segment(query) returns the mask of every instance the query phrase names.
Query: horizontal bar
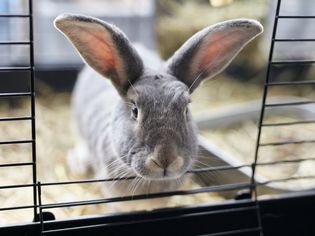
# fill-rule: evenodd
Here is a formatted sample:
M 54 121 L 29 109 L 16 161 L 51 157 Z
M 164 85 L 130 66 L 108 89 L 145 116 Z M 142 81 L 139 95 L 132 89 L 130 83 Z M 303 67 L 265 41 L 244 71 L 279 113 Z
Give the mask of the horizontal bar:
M 29 45 L 32 43 L 29 41 L 0 41 L 0 45 Z
M 39 206 L 31 205 L 26 205 L 24 206 L 9 207 L 4 208 L 0 208 L 0 211 L 5 211 L 16 210 L 27 209 L 37 207 Z
M 114 178 L 100 179 L 96 179 L 76 180 L 71 181 L 55 182 L 51 182 L 41 183 L 41 186 L 52 186 L 61 185 L 80 184 L 93 183 L 102 182 L 119 181 L 132 180 L 138 178 L 135 176 L 129 176 L 131 177 L 121 178 Z M 211 167 L 194 169 L 187 172 L 188 173 L 197 173 L 211 171 L 217 171 L 226 170 L 239 169 L 245 167 L 251 167 L 251 165 L 231 166 L 226 166 L 228 165 L 225 166 Z
M 10 141 L 0 141 L 0 145 L 4 145 L 15 144 L 21 144 L 28 143 L 32 143 L 35 141 L 33 140 L 14 140 Z
M 220 171 L 229 170 L 238 169 L 246 167 L 250 167 L 253 165 L 246 165 L 232 166 L 227 165 L 223 166 L 213 167 L 200 168 L 191 170 L 186 173 L 196 173 L 212 171 Z
M 156 222 L 163 221 L 169 221 L 175 219 L 179 219 L 191 217 L 195 215 L 201 216 L 203 215 L 214 214 L 223 213 L 228 214 L 228 213 L 245 211 L 252 210 L 257 210 L 257 206 L 251 207 L 235 208 L 233 208 L 225 210 L 216 210 L 209 212 L 202 212 L 186 214 L 184 215 L 168 216 L 156 219 L 157 218 L 149 219 L 144 219 L 139 222 L 140 223 Z M 58 229 L 46 230 L 41 231 L 44 235 L 52 233 L 54 234 L 59 233 L 63 234 L 68 231 L 77 230 L 89 229 L 94 228 L 92 229 L 103 227 L 108 225 L 108 223 L 105 223 L 101 224 L 97 224 L 81 226 L 73 227 L 62 228 Z M 207 234 L 207 236 L 229 235 L 233 234 L 235 235 L 244 232 L 242 233 L 248 232 L 261 231 L 261 227 L 255 227 L 253 228 L 239 229 L 228 231 L 217 233 Z M 135 222 L 130 221 L 128 222 L 121 222 L 109 223 L 113 226 L 119 226 L 128 224 L 132 224 Z
M 300 159 L 284 160 L 277 161 L 267 162 L 262 162 L 256 163 L 256 166 L 260 166 L 273 165 L 282 164 L 297 163 L 307 161 L 315 161 L 315 158 L 300 158 Z
M 304 121 L 297 121 L 289 122 L 273 123 L 264 123 L 260 125 L 263 127 L 268 127 L 283 126 L 295 125 L 306 124 L 311 124 L 315 123 L 315 120 L 308 120 Z
M 284 65 L 299 64 L 314 64 L 315 62 L 315 60 L 295 60 L 293 61 L 274 61 L 270 62 L 270 65 Z
M 271 183 L 279 182 L 292 181 L 296 180 L 309 179 L 315 179 L 315 175 L 310 175 L 308 176 L 293 177 L 278 179 L 265 181 L 263 182 L 256 182 L 256 185 L 265 185 Z
M 71 181 L 55 182 L 49 182 L 39 184 L 42 186 L 53 186 L 60 185 L 77 184 L 93 183 L 102 182 L 119 181 L 128 180 L 132 180 L 138 177 L 134 176 L 129 176 L 131 177 L 121 178 L 116 178 L 100 179 L 96 179 L 78 180 Z
M 311 143 L 315 143 L 315 140 L 303 140 L 299 141 L 287 141 L 281 142 L 265 143 L 259 144 L 259 146 L 278 146 L 283 145 L 298 144 Z
M 118 178 L 98 179 L 76 180 L 72 181 L 54 182 L 50 182 L 42 183 L 39 185 L 44 186 L 53 186 L 64 185 L 79 184 L 94 183 L 103 182 L 118 181 L 131 180 L 137 178 L 136 176 L 129 176 L 131 177 L 122 178 Z M 234 169 L 238 169 L 246 167 L 250 167 L 253 165 L 242 165 L 238 166 L 224 166 L 214 167 L 195 169 L 187 172 L 190 173 L 196 173 L 210 171 L 230 170 Z M 27 187 L 38 186 L 38 184 L 25 184 L 23 185 L 18 185 L 0 186 L 0 189 Z M 298 160 L 283 160 L 285 161 L 271 162 L 261 163 L 257 163 L 257 165 L 268 165 L 275 164 L 283 162 L 298 162 Z M 313 160 L 313 158 L 306 158 L 304 159 L 298 159 L 301 161 Z M 19 163 L 15 164 L 19 166 Z M 25 163 L 21 163 L 22 166 Z M 29 163 L 30 166 L 33 163 Z M 13 164 L 9 164 L 7 165 L 11 165 Z
M 196 169 L 188 171 L 187 173 L 195 173 L 212 171 L 231 170 L 235 169 L 239 169 L 247 167 L 252 167 L 252 165 L 248 164 L 246 165 L 233 166 L 225 165 L 227 166 L 212 167 Z M 284 163 L 293 163 L 307 161 L 315 161 L 315 158 L 299 158 L 301 159 L 283 160 L 270 162 L 266 162 L 256 163 L 257 166 L 281 164 Z
M 315 80 L 308 80 L 306 81 L 294 81 L 278 82 L 270 82 L 265 84 L 265 86 L 282 86 L 286 85 L 284 86 L 290 85 L 294 86 L 299 85 L 311 85 L 315 84 Z
M 156 198 L 169 197 L 177 195 L 187 195 L 203 193 L 210 192 L 224 191 L 231 190 L 239 190 L 254 187 L 252 184 L 246 183 L 239 183 L 235 184 L 230 184 L 214 186 L 210 186 L 198 188 L 199 189 L 182 190 L 167 192 L 163 192 L 148 194 L 129 196 L 111 198 L 88 200 L 72 202 L 68 202 L 48 204 L 44 204 L 39 207 L 42 209 L 49 209 L 56 208 L 71 207 L 89 205 L 109 203 L 116 202 L 121 202 L 133 200 L 139 200 Z
M 30 17 L 30 14 L 0 14 L 0 18 L 21 18 Z
M 298 15 L 295 16 L 291 15 L 278 15 L 280 16 L 276 16 L 276 18 L 283 19 L 315 19 L 315 16 L 309 15 L 310 16 L 305 15 L 307 16 L 303 15 L 304 16 Z
M 79 180 L 71 181 L 57 182 L 53 182 L 41 183 L 41 186 L 55 186 L 60 185 L 77 184 L 92 183 L 103 182 L 116 181 L 131 180 L 137 178 L 134 176 L 130 176 L 132 177 L 122 178 L 98 179 Z M 215 167 L 203 168 L 189 171 L 188 173 L 195 173 L 208 171 L 223 170 L 237 169 L 246 167 L 250 167 L 252 165 L 242 165 L 240 166 L 227 166 Z M 286 160 L 279 161 L 260 163 L 255 164 L 258 166 L 286 163 L 289 163 L 306 161 L 310 160 L 311 161 L 315 161 L 315 158 L 306 158 L 302 159 Z M 16 185 L 0 186 L 0 189 L 16 188 L 25 187 L 29 187 L 38 186 L 38 184 L 22 184 L 20 185 Z M 21 165 L 25 164 L 27 163 L 21 163 Z M 19 166 L 19 163 L 15 164 Z M 28 163 L 30 165 L 34 163 Z M 13 164 L 8 164 L 11 165 Z
M 310 104 L 314 104 L 315 102 L 315 101 L 302 101 L 298 102 L 294 102 L 282 103 L 278 103 L 266 104 L 263 106 L 268 107 L 272 107 L 287 106 L 305 105 Z
M 262 230 L 263 229 L 259 227 L 255 227 L 253 228 L 239 229 L 235 230 L 227 231 L 216 233 L 207 234 L 205 235 L 200 235 L 203 236 L 221 236 L 232 235 L 236 236 L 234 235 L 239 235 L 244 233 L 257 232 L 261 232 Z
M 140 223 L 157 222 L 162 220 L 163 221 L 167 220 L 168 221 L 174 219 L 180 219 L 194 216 L 199 215 L 197 216 L 222 213 L 226 214 L 235 212 L 239 212 L 253 210 L 257 211 L 257 206 L 248 206 L 246 207 L 236 207 L 227 209 L 217 210 L 202 212 L 190 213 L 183 215 L 168 216 L 164 217 L 156 218 L 151 219 L 149 218 L 144 219 L 139 222 Z M 108 225 L 108 223 L 103 223 L 101 224 L 85 225 L 83 226 L 71 227 L 56 229 L 48 230 L 44 230 L 41 232 L 47 234 L 52 233 L 57 233 L 66 232 L 70 230 L 79 230 L 93 228 L 97 228 L 102 227 Z M 128 224 L 132 224 L 135 222 L 129 221 L 125 222 L 119 222 L 111 223 L 111 225 L 116 226 L 124 225 Z M 239 229 L 237 230 L 241 230 L 243 229 Z M 228 232 L 230 231 L 225 231 Z
M 38 205 L 23 205 L 25 206 L 20 206 L 10 207 L 0 208 L 0 211 L 7 211 L 14 210 L 27 209 L 37 207 L 41 207 Z M 249 210 L 253 209 L 254 210 L 258 208 L 255 206 L 251 206 L 249 207 L 235 208 L 223 210 L 218 210 L 221 212 L 227 212 L 236 211 Z M 70 228 L 66 228 L 69 229 L 74 229 L 83 227 L 94 227 L 98 225 L 93 225 L 91 226 L 82 226 Z M 45 231 L 46 233 L 50 232 L 50 230 Z M 212 211 L 212 213 L 216 212 L 218 211 Z M 52 231 L 59 231 L 57 230 L 51 230 Z M 178 217 L 177 215 L 176 217 Z
M 25 166 L 34 165 L 34 163 L 32 162 L 25 162 L 23 163 L 14 163 L 0 164 L 0 168 L 3 167 L 12 167 L 21 166 Z
M 23 117 L 0 117 L 0 122 L 3 121 L 18 121 L 27 120 L 31 120 L 34 118 L 30 116 L 25 116 Z
M 0 186 L 0 189 L 9 189 L 20 188 L 24 188 L 33 187 L 37 185 L 38 184 L 19 184 L 15 185 L 4 185 Z
M 0 67 L 0 71 L 28 71 L 34 69 L 31 67 Z
M 296 38 L 292 38 L 290 39 L 273 39 L 274 42 L 315 42 L 315 39 L 302 39 Z
M 34 94 L 30 92 L 23 92 L 21 93 L 0 93 L 0 97 L 18 97 L 31 96 Z

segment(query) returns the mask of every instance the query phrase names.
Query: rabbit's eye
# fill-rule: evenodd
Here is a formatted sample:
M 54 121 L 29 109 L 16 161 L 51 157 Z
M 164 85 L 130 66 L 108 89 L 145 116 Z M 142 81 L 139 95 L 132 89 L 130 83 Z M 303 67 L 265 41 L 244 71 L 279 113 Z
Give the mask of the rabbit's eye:
M 137 119 L 138 115 L 138 109 L 135 104 L 132 106 L 132 117 L 136 119 Z

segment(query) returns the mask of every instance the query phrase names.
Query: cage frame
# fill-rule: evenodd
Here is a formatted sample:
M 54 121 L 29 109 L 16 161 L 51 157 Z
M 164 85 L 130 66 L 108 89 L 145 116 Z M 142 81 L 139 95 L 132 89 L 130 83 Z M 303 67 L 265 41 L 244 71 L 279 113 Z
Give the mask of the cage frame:
M 252 177 L 250 183 L 239 183 L 221 186 L 212 186 L 183 191 L 179 190 L 170 192 L 141 195 L 99 199 L 84 201 L 69 202 L 50 204 L 44 204 L 41 197 L 42 189 L 47 186 L 57 185 L 80 184 L 119 180 L 121 179 L 97 179 L 43 183 L 37 180 L 36 165 L 36 145 L 35 92 L 34 46 L 33 37 L 33 15 L 32 0 L 28 0 L 29 14 L 1 14 L 0 18 L 29 18 L 29 41 L 0 42 L 3 45 L 30 45 L 30 65 L 26 67 L 0 68 L 0 71 L 26 71 L 30 73 L 30 92 L 20 93 L 1 93 L 0 97 L 22 97 L 26 96 L 31 98 L 31 115 L 22 117 L 3 117 L 1 121 L 31 120 L 31 140 L 2 141 L 0 144 L 11 144 L 30 143 L 32 147 L 32 161 L 28 162 L 8 164 L 1 164 L 0 168 L 29 165 L 32 167 L 32 183 L 6 186 L 0 186 L 0 190 L 3 189 L 29 187 L 33 189 L 33 205 L 0 208 L 1 211 L 25 209 L 33 209 L 35 222 L 19 225 L 0 227 L 0 235 L 64 235 L 73 232 L 79 235 L 93 234 L 100 235 L 105 233 L 112 234 L 134 233 L 140 235 L 145 235 L 155 229 L 154 233 L 161 233 L 168 235 L 177 233 L 194 235 L 198 234 L 211 235 L 276 235 L 280 234 L 290 235 L 315 233 L 315 228 L 312 223 L 311 219 L 315 214 L 315 190 L 303 191 L 297 193 L 285 194 L 277 198 L 265 199 L 258 199 L 256 191 L 257 184 L 255 180 L 255 172 L 258 165 L 258 150 L 262 146 L 284 145 L 302 143 L 314 143 L 315 140 L 306 140 L 271 143 L 261 143 L 260 139 L 262 128 L 267 126 L 271 127 L 275 126 L 300 124 L 306 121 L 299 121 L 288 124 L 281 123 L 275 124 L 264 123 L 264 111 L 270 107 L 300 105 L 315 103 L 315 101 L 280 103 L 266 104 L 268 90 L 269 86 L 296 85 L 314 85 L 315 81 L 277 82 L 269 82 L 270 74 L 272 65 L 287 64 L 314 64 L 314 60 L 300 61 L 273 61 L 274 42 L 299 41 L 315 41 L 315 39 L 276 39 L 276 32 L 279 19 L 298 18 L 304 18 L 315 19 L 315 16 L 279 16 L 281 0 L 278 0 L 269 56 L 268 65 L 258 129 L 258 134 L 254 162 L 246 167 L 252 167 Z M 90 204 L 104 204 L 113 202 L 184 195 L 215 191 L 235 190 L 250 190 L 250 194 L 239 196 L 237 200 L 226 201 L 225 203 L 213 205 L 209 204 L 160 209 L 149 212 L 144 211 L 125 213 L 119 213 L 65 220 L 55 220 L 49 209 L 63 207 L 72 207 Z M 204 168 L 190 171 L 192 173 L 241 168 L 246 165 L 235 167 Z M 171 224 L 174 229 L 167 228 L 171 232 L 165 232 L 165 226 Z M 293 222 L 305 222 L 302 228 Z M 230 225 L 222 224 L 224 220 L 234 224 Z M 312 158 L 306 158 L 303 160 L 312 160 Z M 315 123 L 315 121 L 308 121 L 308 123 Z M 210 221 L 213 226 L 209 228 Z M 128 179 L 136 178 L 132 176 Z
M 197 206 L 182 207 L 167 209 L 160 209 L 149 212 L 141 211 L 143 212 L 119 213 L 79 218 L 59 221 L 55 220 L 47 221 L 47 233 L 42 232 L 40 222 L 36 222 L 12 226 L 0 227 L 0 234 L 4 236 L 21 235 L 31 236 L 48 235 L 68 235 L 71 233 L 76 233 L 76 235 L 104 235 L 106 232 L 109 235 L 123 235 L 126 231 L 131 235 L 147 235 L 148 229 L 153 234 L 174 235 L 174 231 L 166 231 L 165 226 L 165 220 L 169 223 L 168 228 L 176 229 L 176 233 L 180 235 L 263 235 L 295 235 L 311 235 L 315 234 L 315 228 L 312 220 L 315 215 L 315 192 L 304 192 L 284 195 L 278 198 L 259 200 L 262 219 L 262 231 L 258 228 L 246 223 L 252 222 L 253 214 L 249 209 L 253 209 L 253 202 L 248 199 L 235 201 L 217 205 L 211 205 L 205 204 Z M 246 225 L 244 229 L 237 228 L 226 232 L 226 222 L 232 222 L 236 225 Z M 200 225 L 208 227 L 210 223 L 215 226 L 216 233 L 213 228 L 206 232 L 201 230 Z M 183 220 L 186 216 L 190 219 L 188 222 Z M 222 225 L 222 219 L 224 219 L 224 223 Z

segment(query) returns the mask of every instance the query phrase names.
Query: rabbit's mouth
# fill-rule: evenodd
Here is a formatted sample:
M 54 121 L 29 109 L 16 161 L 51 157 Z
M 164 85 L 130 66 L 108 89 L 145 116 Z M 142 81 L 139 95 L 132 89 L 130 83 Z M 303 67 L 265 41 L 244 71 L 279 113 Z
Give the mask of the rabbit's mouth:
M 183 157 L 179 156 L 178 156 L 170 161 L 161 161 L 157 159 L 152 156 L 149 156 L 142 164 L 142 165 L 133 166 L 133 168 L 137 175 L 140 176 L 145 179 L 152 180 L 157 180 L 176 179 L 180 178 L 187 172 L 188 168 L 190 165 L 186 163 L 185 162 Z

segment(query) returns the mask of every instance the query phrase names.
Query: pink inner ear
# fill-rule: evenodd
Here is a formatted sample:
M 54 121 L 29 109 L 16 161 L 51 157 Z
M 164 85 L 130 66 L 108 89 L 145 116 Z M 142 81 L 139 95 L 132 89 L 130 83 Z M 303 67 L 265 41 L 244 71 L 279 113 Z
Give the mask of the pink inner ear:
M 112 70 L 116 70 L 116 62 L 117 54 L 113 45 L 111 45 L 111 39 L 110 34 L 109 36 L 107 32 L 96 31 L 92 29 L 91 30 L 83 27 L 80 27 L 80 31 L 84 32 L 84 36 L 85 45 L 87 45 L 90 56 L 94 63 L 98 65 L 99 69 L 104 72 L 107 71 Z
M 237 32 L 234 29 L 234 32 L 220 32 L 213 34 L 215 35 L 210 35 L 204 40 L 206 41 L 204 45 L 198 50 L 203 51 L 198 61 L 197 67 L 199 71 L 210 69 L 208 67 L 214 67 L 221 62 L 228 56 L 229 56 L 235 45 L 239 40 L 239 36 L 234 34 Z

